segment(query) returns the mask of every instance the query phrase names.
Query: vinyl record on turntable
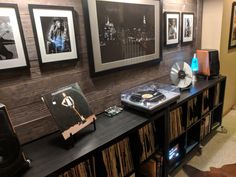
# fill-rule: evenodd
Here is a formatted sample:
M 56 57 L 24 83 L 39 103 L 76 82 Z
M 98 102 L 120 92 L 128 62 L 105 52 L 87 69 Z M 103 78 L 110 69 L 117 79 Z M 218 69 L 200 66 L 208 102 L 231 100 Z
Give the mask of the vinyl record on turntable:
M 171 79 L 173 84 L 180 88 L 186 88 L 191 85 L 192 81 L 192 76 L 193 78 L 191 67 L 185 62 L 178 62 L 174 64 L 171 69 L 170 76 Z
M 121 101 L 124 106 L 131 108 L 150 114 L 152 114 L 158 110 L 162 109 L 164 105 L 165 106 L 168 105 L 174 102 L 179 98 L 180 94 L 179 89 L 178 87 L 167 84 L 163 84 L 156 81 L 153 81 L 148 83 L 134 87 L 128 90 L 123 91 L 121 94 Z
M 143 91 L 137 91 L 137 93 L 135 93 L 131 94 L 130 99 L 131 101 L 136 102 L 145 102 L 145 104 L 148 102 L 155 102 L 164 101 L 162 100 L 166 99 L 165 95 L 160 92 L 157 90 L 147 90 Z

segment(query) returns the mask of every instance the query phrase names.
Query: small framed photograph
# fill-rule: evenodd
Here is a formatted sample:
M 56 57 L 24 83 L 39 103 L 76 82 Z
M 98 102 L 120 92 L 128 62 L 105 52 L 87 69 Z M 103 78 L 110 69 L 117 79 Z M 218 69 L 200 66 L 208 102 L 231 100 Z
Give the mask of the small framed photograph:
M 231 21 L 230 28 L 229 43 L 228 47 L 229 49 L 236 48 L 236 2 L 233 2 L 232 7 Z
M 146 62 L 161 61 L 160 36 L 160 14 L 161 10 L 160 1 L 146 0 L 135 0 L 131 1 L 123 0 L 83 0 L 86 16 L 86 27 L 89 50 L 90 74 L 92 77 L 102 73 L 116 70 L 137 64 L 143 64 Z
M 191 42 L 193 41 L 194 27 L 193 29 L 194 21 L 194 13 L 182 13 L 182 43 L 186 43 Z
M 36 5 L 30 4 L 29 9 L 32 22 L 33 29 L 35 37 L 37 50 L 40 62 L 40 64 L 76 59 L 78 59 L 77 44 L 76 36 L 75 31 L 75 13 L 73 7 L 48 6 L 40 5 Z
M 179 43 L 179 27 L 180 13 L 178 12 L 166 12 L 164 13 L 165 19 L 165 44 L 166 46 L 170 45 L 174 45 Z
M 18 8 L 16 4 L 6 4 L 0 3 L 0 70 L 10 69 L 14 68 L 29 67 L 29 63 L 28 58 L 27 51 L 24 38 L 19 12 Z

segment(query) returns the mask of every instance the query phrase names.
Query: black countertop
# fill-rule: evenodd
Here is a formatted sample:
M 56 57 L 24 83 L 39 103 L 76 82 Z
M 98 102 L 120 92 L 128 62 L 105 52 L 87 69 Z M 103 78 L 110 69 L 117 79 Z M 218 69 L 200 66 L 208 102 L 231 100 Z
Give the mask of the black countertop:
M 85 131 L 78 132 L 78 136 L 75 141 L 74 147 L 70 149 L 66 149 L 63 143 L 63 140 L 59 138 L 59 132 L 46 137 L 39 140 L 31 143 L 27 145 L 23 146 L 23 151 L 25 152 L 26 156 L 32 159 L 32 168 L 27 171 L 24 175 L 24 177 L 30 177 L 45 176 L 62 168 L 65 166 L 70 164 L 84 156 L 91 153 L 97 149 L 102 147 L 113 140 L 118 138 L 123 135 L 142 125 L 144 123 L 148 121 L 148 119 L 144 117 L 138 115 L 127 111 L 123 111 L 123 112 L 113 118 L 109 118 L 103 115 L 97 116 L 96 127 L 96 131 L 93 131 L 93 125 L 91 125 L 85 129 Z
M 190 86 L 190 89 L 182 91 L 180 97 L 177 101 L 177 104 L 180 104 L 186 100 L 197 95 L 198 94 L 202 91 L 208 88 L 213 86 L 216 82 L 227 78 L 224 76 L 222 76 L 216 79 L 206 80 L 201 80 L 199 79 L 195 84 Z

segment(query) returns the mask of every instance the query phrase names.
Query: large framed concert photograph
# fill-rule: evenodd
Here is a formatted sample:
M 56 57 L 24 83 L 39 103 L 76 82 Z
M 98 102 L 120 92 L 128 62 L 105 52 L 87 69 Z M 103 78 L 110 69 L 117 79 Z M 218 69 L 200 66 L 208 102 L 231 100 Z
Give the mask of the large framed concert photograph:
M 121 0 L 90 0 L 88 1 L 84 0 L 83 3 L 85 11 L 87 36 L 89 49 L 88 49 L 90 69 L 90 75 L 93 76 L 110 71 L 118 70 L 136 64 L 142 64 L 146 62 L 157 61 L 161 61 L 160 36 L 160 1 L 148 0 L 135 0 L 131 1 Z
M 0 3 L 0 70 L 3 70 L 15 68 L 20 68 L 29 67 L 28 57 L 25 42 L 24 36 L 21 23 L 20 18 L 18 7 L 16 4 L 10 4 Z
M 40 64 L 77 59 L 78 59 L 77 42 L 76 38 L 75 21 L 74 22 L 75 16 L 75 12 L 73 7 L 48 6 L 42 5 L 38 5 L 30 4 L 29 9 L 34 33 L 35 37 L 37 50 L 40 62 Z
M 228 48 L 231 49 L 236 48 L 236 2 L 233 2 L 232 5 L 231 19 L 230 28 L 229 43 Z

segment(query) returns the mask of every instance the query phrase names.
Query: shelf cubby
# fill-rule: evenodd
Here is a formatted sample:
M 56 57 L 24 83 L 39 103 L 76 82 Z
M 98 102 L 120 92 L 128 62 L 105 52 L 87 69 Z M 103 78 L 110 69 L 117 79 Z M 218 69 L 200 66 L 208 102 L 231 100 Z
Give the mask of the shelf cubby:
M 211 129 L 211 113 L 208 113 L 208 114 L 204 116 L 201 120 L 200 125 L 200 140 L 203 140 L 204 138 L 205 137 L 210 133 Z
M 200 122 L 197 123 L 188 130 L 186 134 L 186 143 L 185 150 L 186 148 L 186 153 L 188 153 L 196 147 L 200 142 Z
M 185 107 L 181 106 L 170 111 L 169 116 L 169 140 L 172 141 L 177 138 L 185 132 L 186 128 L 186 113 L 183 111 Z
M 187 129 L 189 127 L 198 121 L 201 115 L 198 113 L 202 112 L 200 110 L 201 106 L 200 108 L 201 102 L 201 95 L 199 95 L 191 99 L 187 102 L 187 112 L 186 110 L 187 116 L 187 122 L 186 120 Z
M 202 116 L 206 114 L 210 109 L 210 104 L 209 93 L 209 89 L 207 89 L 203 91 L 202 94 L 202 102 L 201 106 L 202 104 L 201 114 Z
M 168 170 L 171 171 L 180 164 L 180 162 L 184 159 L 186 152 L 185 148 L 186 142 L 186 135 L 185 133 L 183 134 L 170 144 L 169 148 L 168 149 Z
M 214 129 L 218 127 L 218 125 L 219 127 L 222 121 L 223 108 L 223 104 L 221 104 L 215 108 L 212 112 L 211 117 L 211 129 Z

